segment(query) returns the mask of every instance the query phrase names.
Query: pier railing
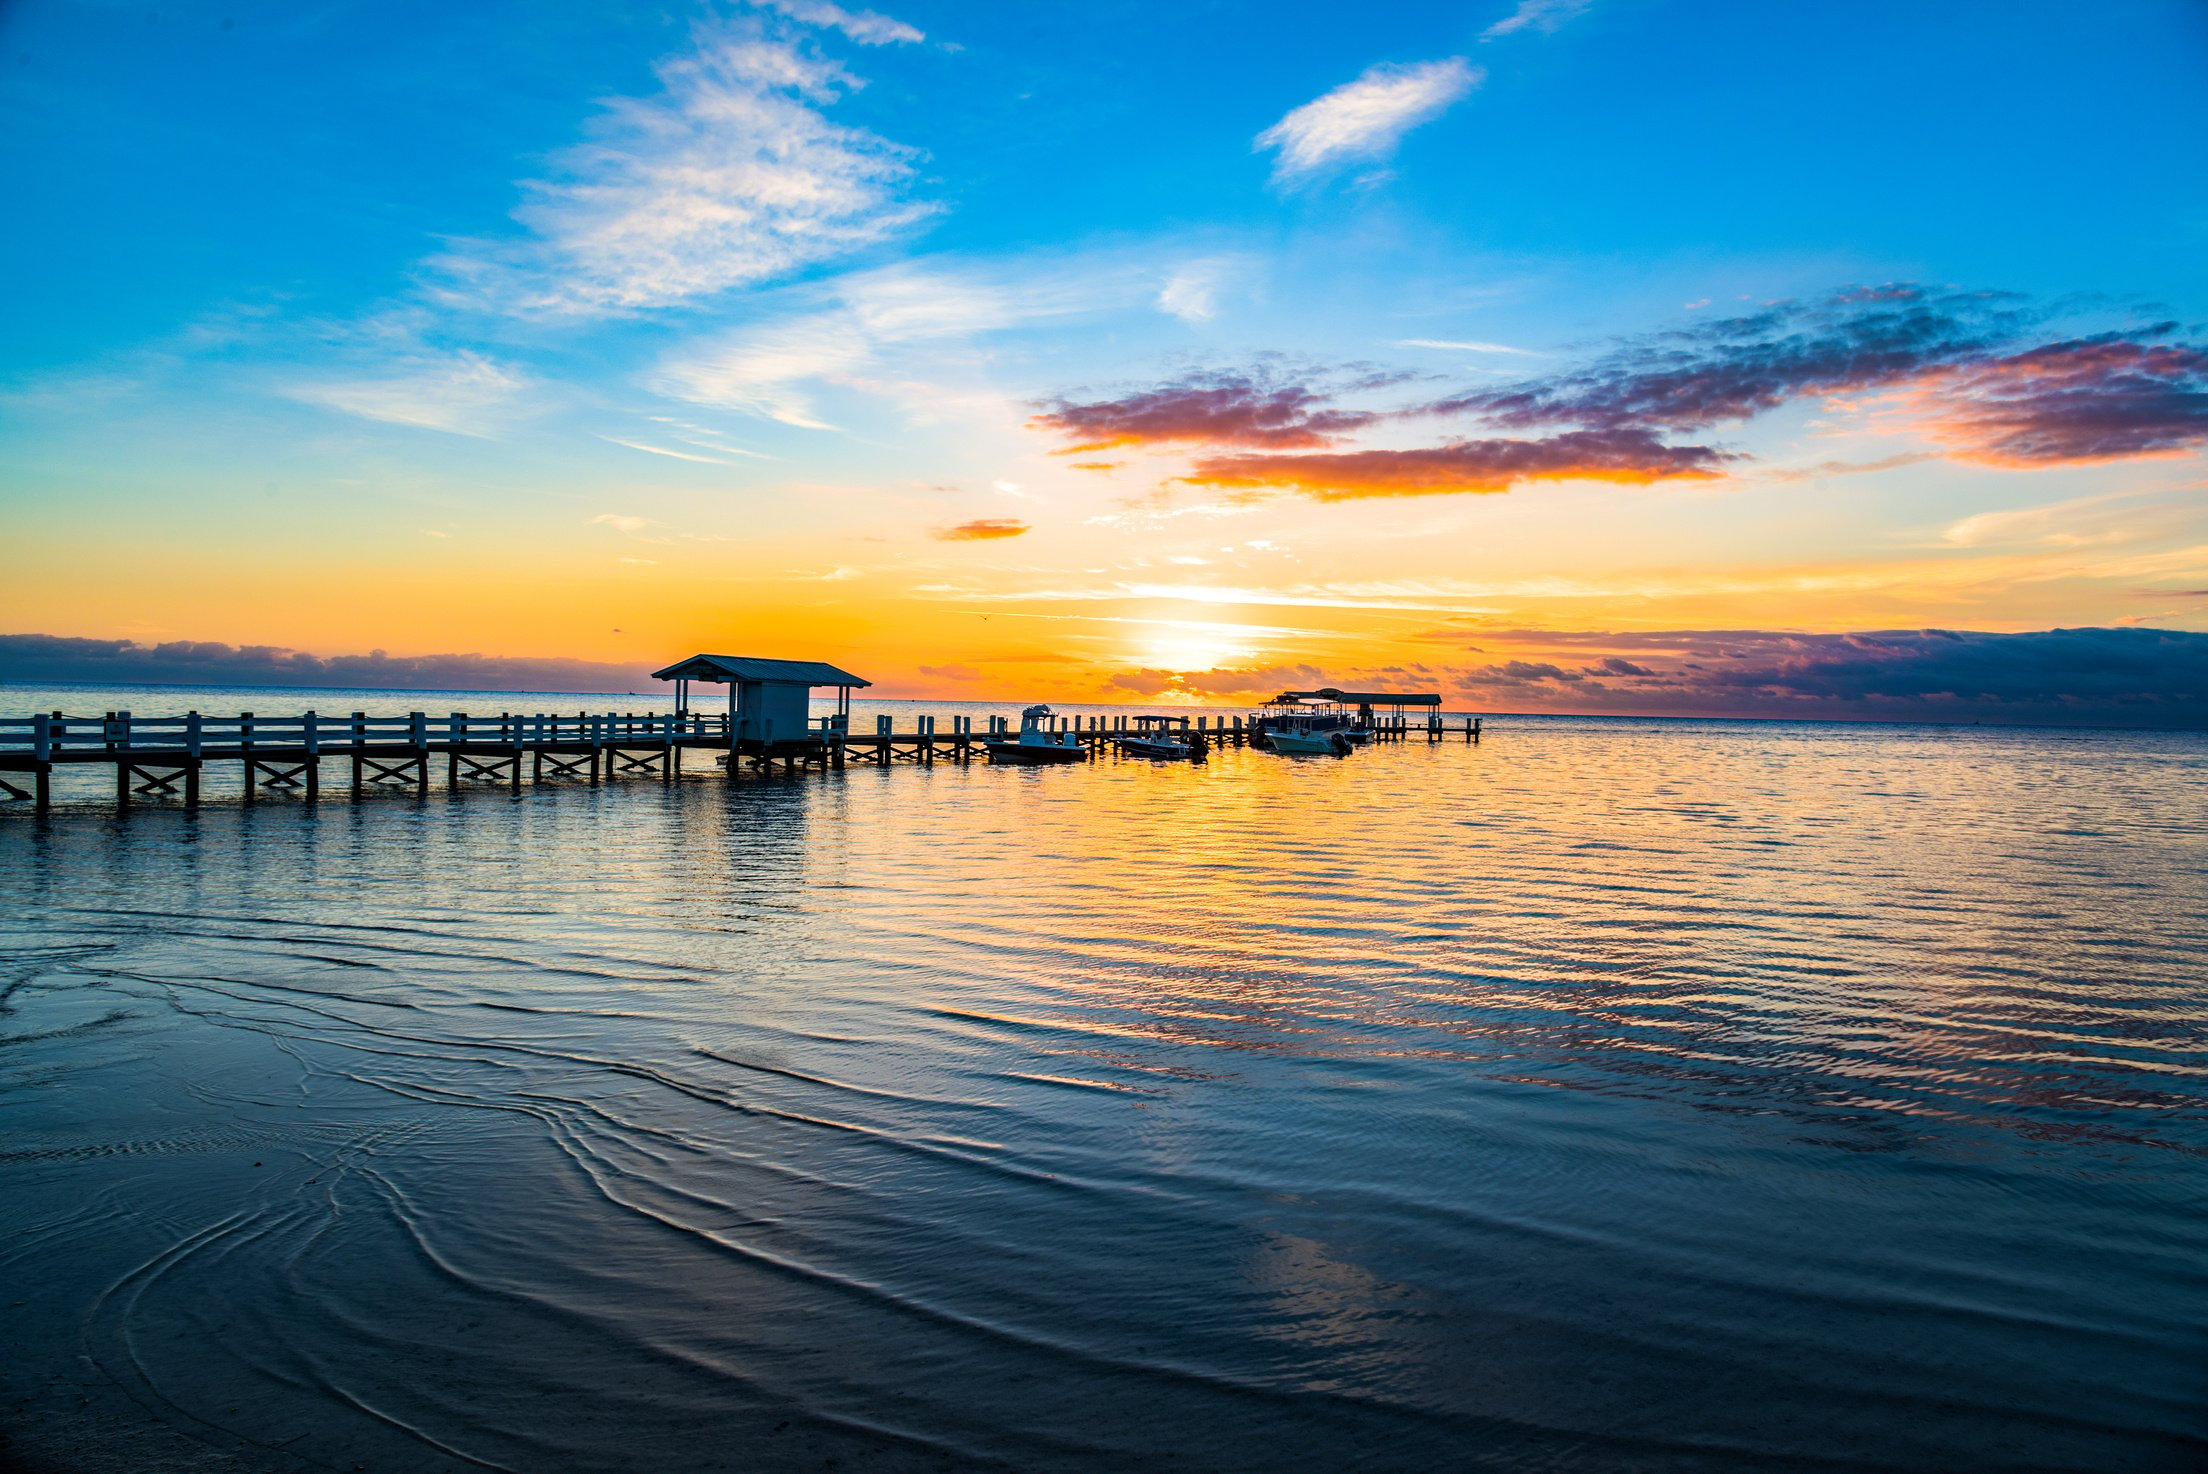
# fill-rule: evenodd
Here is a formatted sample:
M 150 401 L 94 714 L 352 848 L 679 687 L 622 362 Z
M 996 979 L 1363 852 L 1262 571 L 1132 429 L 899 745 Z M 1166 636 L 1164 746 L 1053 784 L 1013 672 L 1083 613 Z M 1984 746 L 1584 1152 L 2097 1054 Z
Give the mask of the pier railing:
M 853 733 L 845 715 L 814 717 L 799 731 L 752 733 L 726 715 L 695 711 L 651 713 L 345 714 L 143 716 L 115 710 L 96 717 L 54 713 L 0 718 L 0 800 L 30 800 L 42 811 L 51 803 L 52 773 L 88 763 L 111 766 L 119 807 L 143 798 L 179 797 L 190 807 L 198 802 L 203 767 L 216 763 L 240 764 L 243 798 L 265 791 L 296 791 L 310 801 L 319 794 L 326 760 L 348 764 L 354 797 L 382 785 L 428 791 L 432 757 L 442 758 L 449 789 L 491 780 L 519 789 L 526 773 L 536 778 L 585 778 L 591 783 L 651 775 L 670 782 L 680 776 L 685 750 L 708 749 L 733 776 L 740 762 L 757 771 L 843 768 L 847 760 L 873 763 L 974 761 L 1013 731 L 1008 717 L 991 715 L 983 732 L 969 714 L 954 715 L 946 732 L 933 715 L 917 715 L 909 732 L 898 731 L 888 714 L 877 716 L 874 733 Z M 1054 718 L 1051 729 L 1075 740 L 1094 758 L 1111 750 L 1122 736 L 1161 724 L 1203 736 L 1214 746 L 1242 747 L 1263 741 L 1261 725 L 1237 715 L 1067 714 Z M 1444 728 L 1438 713 L 1417 727 L 1392 714 L 1371 723 L 1370 740 L 1402 742 L 1421 729 L 1429 742 L 1441 742 Z M 1478 743 L 1480 719 L 1462 719 L 1465 742 Z
M 51 715 L 0 718 L 0 752 L 28 755 L 39 761 L 63 760 L 83 754 L 151 752 L 192 756 L 266 748 L 317 754 L 369 748 L 438 749 L 483 744 L 505 747 L 646 745 L 726 739 L 729 725 L 726 715 L 626 713 L 541 714 L 503 713 L 493 716 L 415 712 L 400 716 L 306 713 L 284 716 L 204 716 L 195 712 L 174 716 L 140 716 L 123 710 L 98 717 Z

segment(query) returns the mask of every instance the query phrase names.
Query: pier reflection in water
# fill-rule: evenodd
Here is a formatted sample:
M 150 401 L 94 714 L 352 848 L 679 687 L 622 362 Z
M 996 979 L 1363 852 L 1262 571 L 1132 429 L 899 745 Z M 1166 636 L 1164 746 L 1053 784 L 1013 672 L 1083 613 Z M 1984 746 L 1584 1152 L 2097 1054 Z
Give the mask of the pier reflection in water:
M 2180 1470 L 2200 1466 L 2202 1037 L 2206 743 L 2180 735 L 1544 721 L 1493 729 L 1483 747 L 1407 745 L 1334 762 L 1228 751 L 1207 764 L 861 770 L 801 779 L 535 790 L 12 822 L 0 840 L 7 903 L 3 1203 L 10 1283 L 32 1330 L 0 1354 L 30 1455 L 85 1439 L 196 1438 L 261 1467 L 542 1470 L 880 1468 Z M 111 1432 L 68 1429 L 85 1395 Z

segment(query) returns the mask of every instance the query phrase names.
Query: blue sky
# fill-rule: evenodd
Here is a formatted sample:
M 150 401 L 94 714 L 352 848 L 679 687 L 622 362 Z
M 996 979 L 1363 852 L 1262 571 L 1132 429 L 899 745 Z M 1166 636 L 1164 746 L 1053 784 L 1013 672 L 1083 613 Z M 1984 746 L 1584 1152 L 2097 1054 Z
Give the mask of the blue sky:
M 981 678 L 1089 695 L 1124 677 L 1188 694 L 1288 667 L 1373 668 L 1463 632 L 2123 625 L 2203 627 L 2199 366 L 2208 211 L 2208 10 L 2192 2 L 1787 5 L 1554 0 L 1468 5 L 900 5 L 879 14 L 805 0 L 750 7 L 16 4 L 0 12 L 4 189 L 26 224 L 1 236 L 12 326 L 0 350 L 0 455 L 17 530 L 10 627 L 72 636 L 627 659 L 631 649 L 803 639 L 867 654 L 914 690 Z M 1513 423 L 1481 394 L 1607 364 L 1646 378 L 1661 335 L 1807 303 L 1693 349 L 1713 374 L 1811 329 L 1858 333 L 1850 288 L 1910 282 L 1968 345 L 1871 374 L 1794 371 L 1780 394 L 1692 421 L 1567 421 Z M 1084 424 L 1226 381 L 1363 416 L 1355 430 L 1252 442 L 1218 426 L 1123 434 L 1089 460 L 1037 413 L 1090 405 Z M 2020 381 L 2059 382 L 2062 413 L 2122 389 L 2129 438 L 2051 441 L 2049 396 L 2017 408 Z M 1228 459 L 1287 449 L 1337 457 L 1255 469 Z M 1452 456 L 1408 494 L 1402 456 Z M 2014 308 L 1996 329 L 1973 303 L 1988 292 Z M 1526 470 L 1518 441 L 1564 434 Z

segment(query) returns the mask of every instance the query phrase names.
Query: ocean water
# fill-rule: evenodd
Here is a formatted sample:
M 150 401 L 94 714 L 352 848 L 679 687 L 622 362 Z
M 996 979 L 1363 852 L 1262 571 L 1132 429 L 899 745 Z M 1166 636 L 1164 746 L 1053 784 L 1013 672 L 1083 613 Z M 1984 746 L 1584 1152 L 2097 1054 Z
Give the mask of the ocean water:
M 1497 718 L 1482 745 L 1409 743 L 1330 760 L 1223 751 L 1202 765 L 960 766 L 371 797 L 0 814 L 0 1209 L 10 1332 L 0 1343 L 12 1454 L 31 1468 L 445 1470 L 2196 1470 L 2208 1465 L 2207 739 L 2194 734 Z

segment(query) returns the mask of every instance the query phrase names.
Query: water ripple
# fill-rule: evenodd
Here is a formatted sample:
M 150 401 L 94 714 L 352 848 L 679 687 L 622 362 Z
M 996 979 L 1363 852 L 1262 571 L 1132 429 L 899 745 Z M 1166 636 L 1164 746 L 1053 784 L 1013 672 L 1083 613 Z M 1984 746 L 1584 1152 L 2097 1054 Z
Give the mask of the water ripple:
M 0 1367 L 19 1381 L 82 1352 L 140 1406 L 236 1460 L 386 1470 L 902 1469 L 2171 1470 L 2199 1468 L 2208 1232 L 2197 1211 L 2208 1045 L 2208 895 L 2196 839 L 2208 814 L 2208 743 L 2189 737 L 1559 721 L 1497 726 L 1482 747 L 1405 745 L 1314 764 L 1225 751 L 1201 767 L 853 770 L 819 781 L 546 787 L 518 798 L 71 816 L 0 837 L 0 879 L 18 922 L 0 942 L 0 1096 L 9 1264 L 37 1312 Z

